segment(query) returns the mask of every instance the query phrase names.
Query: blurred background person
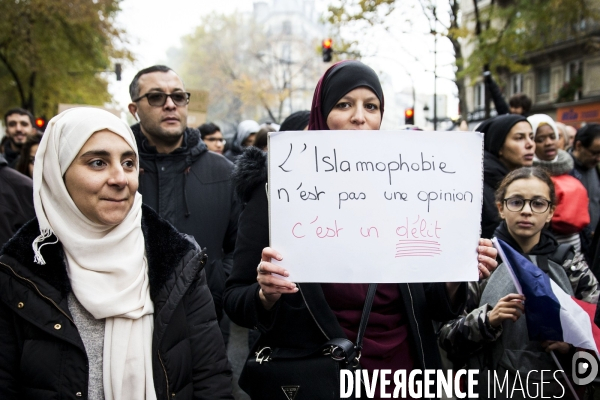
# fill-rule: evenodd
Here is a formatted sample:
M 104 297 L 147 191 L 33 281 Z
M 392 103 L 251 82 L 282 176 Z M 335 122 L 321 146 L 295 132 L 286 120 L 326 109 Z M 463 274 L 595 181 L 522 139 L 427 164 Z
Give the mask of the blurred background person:
M 531 98 L 522 93 L 517 93 L 510 97 L 508 104 L 506 102 L 499 87 L 492 77 L 491 73 L 488 69 L 488 66 L 484 66 L 484 82 L 491 96 L 491 99 L 498 115 L 511 114 L 517 114 L 527 116 L 531 108 L 532 104 Z
M 600 162 L 600 124 L 595 123 L 591 123 L 579 129 L 575 137 L 573 147 L 569 150 L 574 161 L 574 170 L 573 175 L 580 180 L 587 191 L 589 202 L 589 207 L 590 223 L 584 230 L 581 236 L 582 244 L 582 251 L 586 256 L 588 263 L 592 264 L 591 243 L 594 232 L 600 219 L 600 173 L 597 166 Z
M 567 142 L 568 142 L 566 129 L 566 125 L 560 122 L 555 121 L 555 124 L 557 128 L 557 132 L 558 136 L 556 145 L 558 149 L 566 150 Z
M 224 154 L 226 158 L 233 162 L 243 153 L 243 149 L 254 144 L 256 133 L 260 130 L 260 126 L 256 121 L 250 120 L 244 120 L 238 126 L 237 131 L 232 141 L 231 146 Z
M 201 134 L 201 138 L 204 142 L 209 150 L 219 154 L 223 154 L 224 149 L 226 142 L 221 131 L 220 127 L 213 123 L 209 122 L 203 124 L 198 128 Z
M 6 135 L 0 144 L 0 150 L 11 168 L 15 168 L 17 163 L 17 159 L 20 154 L 21 148 L 26 141 L 28 137 L 35 133 L 35 124 L 33 115 L 29 111 L 22 108 L 14 108 L 9 110 L 5 113 L 4 120 L 6 131 Z
M 573 146 L 575 137 L 578 130 L 574 127 L 569 125 L 565 125 L 566 129 L 566 150 L 570 149 Z
M 36 154 L 42 137 L 37 132 L 32 135 L 28 137 L 27 141 L 25 143 L 22 147 L 20 155 L 16 166 L 16 170 L 25 175 L 33 179 L 33 171 L 35 159 Z
M 516 114 L 505 114 L 486 120 L 474 130 L 484 133 L 484 181 L 481 232 L 481 238 L 491 238 L 495 230 L 501 221 L 495 201 L 495 192 L 503 178 L 511 171 L 523 166 L 532 166 L 534 157 L 535 148 L 534 135 L 530 124 L 524 116 Z
M 278 130 L 269 124 L 266 124 L 260 128 L 255 137 L 253 146 L 263 151 L 267 151 L 268 145 L 268 136 L 269 132 L 274 132 Z
M 581 253 L 581 244 L 580 233 L 590 222 L 587 191 L 580 181 L 571 175 L 574 167 L 573 158 L 565 151 L 558 148 L 559 136 L 559 129 L 552 118 L 544 114 L 536 114 L 528 117 L 534 133 L 536 142 L 534 165 L 542 168 L 549 173 L 554 184 L 556 196 L 555 207 L 551 222 L 550 229 L 559 243 L 567 243 L 573 245 L 577 256 Z
M 301 110 L 303 111 L 298 111 L 291 114 L 284 120 L 280 127 L 279 131 L 298 131 L 307 130 L 309 122 L 310 114 L 310 110 Z

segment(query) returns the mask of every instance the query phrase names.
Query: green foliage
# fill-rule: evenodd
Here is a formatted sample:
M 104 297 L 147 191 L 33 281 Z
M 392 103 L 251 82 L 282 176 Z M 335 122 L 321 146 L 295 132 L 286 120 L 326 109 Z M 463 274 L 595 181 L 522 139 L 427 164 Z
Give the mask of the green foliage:
M 574 100 L 577 93 L 581 91 L 583 84 L 583 77 L 581 72 L 573 77 L 570 81 L 564 83 L 558 93 L 557 103 L 568 102 Z
M 123 46 L 124 32 L 115 26 L 114 18 L 119 11 L 119 0 L 1 0 L 0 5 L 0 88 L 3 94 L 0 103 L 1 110 L 18 105 L 29 109 L 39 115 L 53 116 L 57 111 L 58 103 L 78 103 L 100 105 L 110 100 L 106 81 L 96 72 L 112 69 L 111 59 L 131 60 L 132 56 Z
M 384 23 L 386 19 L 395 9 L 396 0 L 339 0 L 337 4 L 328 6 L 327 20 L 334 26 L 347 23 L 351 21 L 365 21 L 372 25 L 378 25 Z
M 282 33 L 266 34 L 264 27 L 238 13 L 228 15 L 216 13 L 212 13 L 201 18 L 197 28 L 193 33 L 182 38 L 181 49 L 171 49 L 169 54 L 173 67 L 182 77 L 186 86 L 191 89 L 201 89 L 209 91 L 208 119 L 221 121 L 235 125 L 244 119 L 258 119 L 267 118 L 276 123 L 281 122 L 290 112 L 284 105 L 295 92 L 309 90 L 312 96 L 312 88 L 301 88 L 297 78 L 303 78 L 300 82 L 310 82 L 310 87 L 317 82 L 322 67 L 320 42 L 307 43 L 306 39 Z
M 477 46 L 468 59 L 468 66 L 463 72 L 464 76 L 474 77 L 480 75 L 485 65 L 489 65 L 492 71 L 500 69 L 512 72 L 524 72 L 530 67 L 528 58 L 531 53 L 548 47 L 554 44 L 571 39 L 581 38 L 588 33 L 587 27 L 592 26 L 600 21 L 597 5 L 594 5 L 593 0 L 514 0 L 503 3 L 503 7 L 493 5 L 480 10 L 480 22 L 485 27 L 479 35 L 472 34 L 471 38 Z

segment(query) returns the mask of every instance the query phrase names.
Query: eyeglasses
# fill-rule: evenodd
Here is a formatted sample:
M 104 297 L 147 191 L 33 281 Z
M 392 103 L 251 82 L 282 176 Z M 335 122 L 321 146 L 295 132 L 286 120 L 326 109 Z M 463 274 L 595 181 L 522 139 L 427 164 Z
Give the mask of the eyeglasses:
M 221 142 L 222 144 L 226 144 L 226 140 L 222 138 L 204 138 L 206 139 L 202 139 L 206 142 Z
M 165 105 L 167 97 L 170 97 L 175 105 L 180 107 L 184 106 L 188 104 L 191 96 L 189 92 L 176 92 L 169 94 L 161 92 L 150 92 L 132 101 L 137 102 L 146 97 L 150 106 L 157 107 L 162 107 Z
M 529 202 L 530 208 L 533 213 L 541 214 L 546 212 L 552 204 L 550 201 L 542 198 L 525 199 L 518 197 L 512 197 L 503 199 L 507 209 L 513 212 L 518 212 L 522 211 L 526 203 Z

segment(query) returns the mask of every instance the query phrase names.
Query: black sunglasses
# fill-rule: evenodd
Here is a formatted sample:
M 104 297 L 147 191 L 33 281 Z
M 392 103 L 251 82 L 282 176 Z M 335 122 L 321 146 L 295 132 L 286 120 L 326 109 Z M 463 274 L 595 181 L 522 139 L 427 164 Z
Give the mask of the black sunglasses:
M 150 92 L 143 95 L 138 98 L 133 100 L 133 102 L 137 102 L 146 97 L 150 106 L 158 107 L 162 107 L 165 105 L 167 97 L 170 97 L 176 106 L 184 106 L 188 104 L 191 96 L 189 92 L 176 92 L 168 94 L 161 92 Z

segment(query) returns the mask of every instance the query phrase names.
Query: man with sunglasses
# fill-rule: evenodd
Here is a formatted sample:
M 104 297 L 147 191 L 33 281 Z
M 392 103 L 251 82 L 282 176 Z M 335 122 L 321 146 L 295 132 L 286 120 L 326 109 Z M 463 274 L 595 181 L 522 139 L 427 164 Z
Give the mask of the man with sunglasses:
M 202 248 L 206 248 L 208 259 L 205 268 L 209 287 L 213 296 L 219 320 L 222 312 L 222 296 L 226 279 L 232 267 L 233 254 L 237 232 L 239 209 L 230 180 L 233 164 L 223 157 L 207 150 L 198 130 L 186 126 L 190 94 L 186 92 L 182 81 L 174 71 L 167 66 L 157 65 L 138 71 L 129 88 L 132 101 L 127 108 L 139 122 L 131 127 L 136 137 L 140 158 L 140 183 L 138 191 L 142 194 L 143 201 L 171 223 L 181 232 L 193 236 Z

